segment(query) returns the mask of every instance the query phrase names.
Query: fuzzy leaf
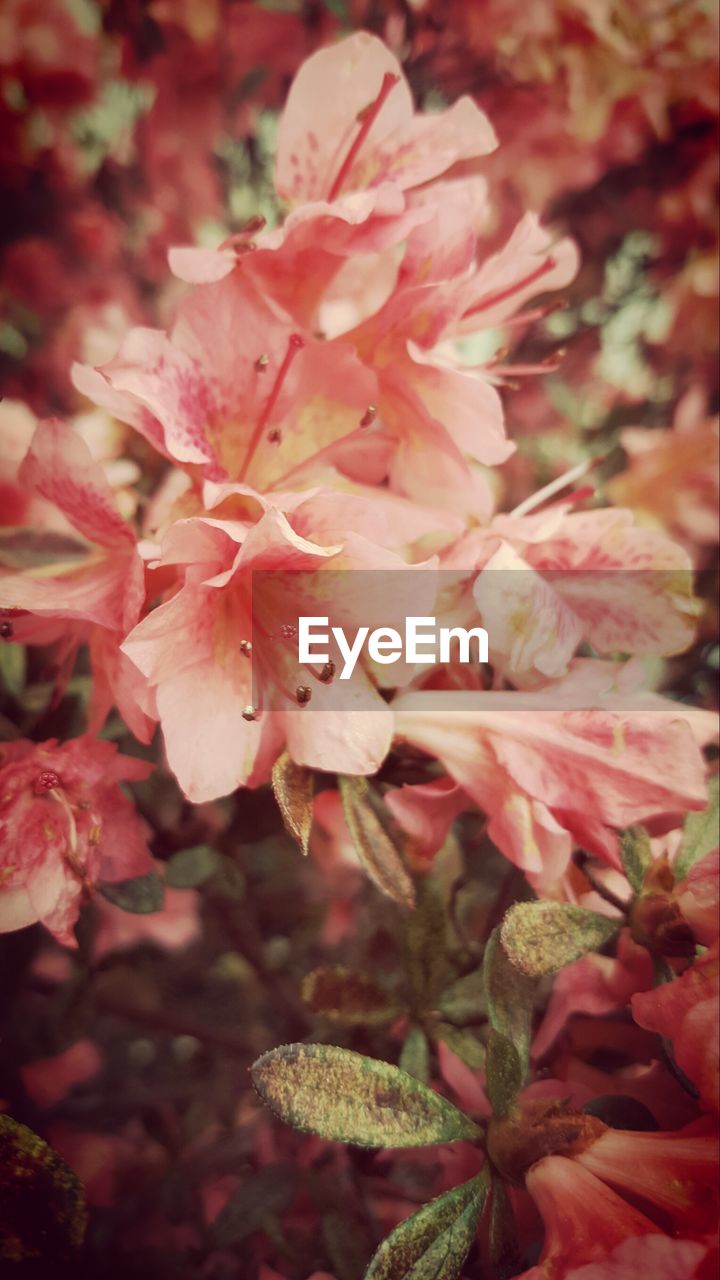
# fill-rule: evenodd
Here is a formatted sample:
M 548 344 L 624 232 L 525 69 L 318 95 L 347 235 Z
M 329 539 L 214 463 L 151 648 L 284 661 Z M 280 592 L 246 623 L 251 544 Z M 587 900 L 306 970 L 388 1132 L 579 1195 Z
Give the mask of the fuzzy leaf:
M 286 829 L 291 836 L 301 847 L 303 854 L 308 855 L 313 816 L 314 776 L 312 770 L 295 763 L 286 751 L 277 760 L 272 771 L 272 788 Z
M 404 907 L 413 908 L 415 901 L 415 892 L 413 883 L 398 849 L 380 820 L 372 801 L 372 793 L 368 784 L 363 778 L 341 776 L 338 781 L 344 815 L 352 836 L 357 853 L 369 876 L 381 891 Z
M 405 960 L 412 993 L 412 1004 L 417 1011 L 432 1008 L 437 994 L 445 981 L 447 966 L 447 916 L 438 890 L 429 877 L 421 881 L 418 887 L 415 910 L 407 917 L 405 936 Z
M 365 1275 L 365 1280 L 440 1280 L 457 1280 L 461 1275 L 463 1264 L 474 1239 L 478 1222 L 487 1192 L 487 1176 L 483 1173 L 422 1207 L 417 1213 L 400 1224 L 380 1245 Z
M 642 827 L 630 827 L 623 833 L 620 843 L 622 862 L 626 877 L 633 891 L 638 895 L 642 890 L 646 873 L 652 863 L 652 856 L 650 846 L 650 839 L 648 834 Z
M 490 1026 L 513 1043 L 517 1050 L 524 1077 L 528 1067 L 536 983 L 512 965 L 502 945 L 499 927 L 491 934 L 485 949 L 483 968 L 485 999 Z
M 81 1247 L 86 1226 L 86 1209 L 81 1185 L 75 1174 L 53 1150 L 31 1130 L 4 1114 L 0 1114 L 0 1260 L 13 1263 L 42 1259 L 46 1263 L 49 1276 L 58 1262 L 70 1260 Z
M 479 1020 L 485 1008 L 485 996 L 482 967 L 458 979 L 444 990 L 438 1001 L 438 1009 L 452 1022 L 462 1024 Z
M 618 932 L 623 922 L 571 904 L 551 901 L 516 903 L 506 914 L 501 926 L 502 944 L 511 962 L 523 973 L 532 978 L 553 973 L 590 952 L 597 950 Z
M 398 1016 L 400 1010 L 387 993 L 365 974 L 338 965 L 321 967 L 306 975 L 302 985 L 302 998 L 312 1012 L 346 1025 L 378 1025 L 389 1021 Z
M 282 1046 L 263 1055 L 252 1067 L 252 1080 L 259 1094 L 274 1113 L 295 1128 L 328 1139 L 369 1147 L 413 1147 L 462 1139 L 473 1140 L 480 1134 L 477 1126 L 451 1104 L 399 1068 L 339 1047 L 301 1043 Z
M 114 905 L 128 912 L 136 914 L 148 914 L 163 910 L 163 884 L 156 872 L 152 871 L 145 875 L 115 883 L 101 882 L 98 887 L 103 896 Z
M 490 1206 L 488 1232 L 488 1256 L 493 1280 L 504 1280 L 517 1274 L 520 1269 L 520 1261 L 517 1243 L 518 1237 L 516 1223 L 511 1201 L 501 1177 L 493 1177 L 490 1195 Z
M 709 801 L 707 806 L 702 812 L 689 814 L 685 821 L 682 847 L 675 864 L 674 871 L 677 880 L 683 880 L 698 861 L 718 847 L 718 830 L 720 819 L 720 775 L 716 775 L 710 782 L 708 788 Z
M 220 855 L 208 845 L 198 845 L 177 852 L 168 861 L 165 873 L 165 883 L 170 887 L 180 889 L 195 888 L 207 881 L 220 867 L 222 860 Z
M 417 1026 L 413 1026 L 408 1033 L 403 1044 L 399 1062 L 399 1068 L 423 1083 L 428 1084 L 430 1072 L 428 1040 L 423 1030 Z
M 486 1091 L 495 1115 L 502 1116 L 507 1113 L 522 1087 L 524 1072 L 518 1051 L 511 1040 L 494 1029 L 491 1029 L 487 1046 L 486 1071 Z

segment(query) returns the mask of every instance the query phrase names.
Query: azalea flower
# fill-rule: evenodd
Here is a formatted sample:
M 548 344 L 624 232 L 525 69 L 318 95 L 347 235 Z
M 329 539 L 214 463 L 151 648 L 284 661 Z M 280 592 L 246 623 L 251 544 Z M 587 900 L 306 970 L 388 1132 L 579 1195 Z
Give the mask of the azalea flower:
M 114 882 L 144 874 L 152 868 L 144 824 L 118 784 L 147 777 L 151 769 L 144 761 L 119 754 L 114 744 L 84 736 L 62 744 L 53 739 L 40 744 L 19 740 L 0 745 L 0 931 L 17 930 L 40 920 L 63 945 L 76 946 L 72 930 L 84 899 L 93 892 L 99 880 Z

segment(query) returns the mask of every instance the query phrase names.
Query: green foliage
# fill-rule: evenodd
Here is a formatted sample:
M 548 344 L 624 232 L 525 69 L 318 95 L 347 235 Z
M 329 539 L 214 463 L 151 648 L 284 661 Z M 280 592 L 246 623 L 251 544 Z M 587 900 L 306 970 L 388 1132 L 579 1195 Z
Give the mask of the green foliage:
M 297 1171 L 290 1165 L 271 1165 L 254 1173 L 237 1189 L 224 1206 L 211 1228 L 211 1235 L 214 1246 L 219 1249 L 240 1243 L 255 1231 L 265 1229 L 287 1209 L 294 1194 L 297 1182 Z
M 449 1021 L 462 1024 L 473 1021 L 478 1021 L 485 1008 L 485 994 L 483 969 L 479 968 L 455 981 L 442 992 L 438 1001 L 438 1008 Z
M 114 905 L 128 912 L 136 914 L 149 914 L 163 910 L 163 884 L 156 872 L 152 871 L 146 875 L 115 883 L 101 882 L 98 887 L 103 896 Z
M 472 1141 L 480 1135 L 477 1126 L 451 1104 L 399 1068 L 341 1048 L 317 1044 L 291 1044 L 269 1051 L 257 1060 L 252 1069 L 253 1084 L 264 1101 L 276 1115 L 299 1130 L 332 1140 L 370 1147 L 413 1147 L 464 1139 Z
M 177 852 L 167 862 L 164 879 L 166 886 L 179 889 L 186 889 L 199 887 L 212 877 L 222 864 L 221 856 L 209 845 L 197 845 Z
M 701 813 L 691 813 L 685 820 L 682 846 L 674 868 L 677 880 L 683 880 L 695 864 L 717 847 L 720 839 L 719 829 L 720 819 L 720 775 L 715 775 L 708 785 L 709 800 L 707 806 Z
M 631 827 L 626 830 L 621 837 L 620 844 L 623 867 L 625 874 L 632 889 L 637 894 L 642 891 L 645 876 L 652 863 L 652 858 L 649 835 L 642 827 Z
M 487 1175 L 483 1173 L 422 1207 L 418 1212 L 398 1226 L 380 1245 L 366 1273 L 365 1280 L 448 1280 L 458 1280 L 466 1257 L 474 1238 L 487 1193 Z
M 493 1028 L 490 1032 L 487 1045 L 486 1090 L 495 1115 L 502 1116 L 509 1111 L 522 1086 L 524 1071 L 517 1048 L 511 1040 Z
M 321 967 L 308 974 L 302 983 L 302 998 L 312 1012 L 333 1021 L 348 1025 L 378 1025 L 389 1021 L 398 1016 L 399 1008 L 389 995 L 367 975 L 338 965 Z
M 419 1026 L 412 1026 L 409 1031 L 404 1041 L 400 1056 L 399 1068 L 427 1085 L 430 1077 L 429 1045 L 426 1033 Z
M 528 1066 L 536 983 L 512 965 L 502 945 L 499 927 L 493 931 L 486 948 L 483 969 L 486 1006 L 490 1027 L 511 1041 L 516 1048 L 524 1077 Z
M 381 891 L 399 904 L 409 908 L 415 905 L 415 889 L 400 852 L 379 817 L 371 789 L 364 778 L 341 776 L 338 781 L 343 810 L 358 855 L 370 878 Z
M 502 1179 L 495 1174 L 492 1179 L 489 1201 L 488 1246 L 488 1259 L 493 1280 L 505 1280 L 520 1271 L 520 1263 L 517 1245 L 517 1227 L 511 1201 Z
M 623 922 L 571 904 L 549 901 L 527 903 L 516 903 L 505 915 L 501 928 L 501 941 L 507 955 L 515 967 L 529 977 L 538 977 L 553 973 L 591 951 L 599 949 L 617 933 Z
M 468 1066 L 474 1070 L 482 1070 L 485 1065 L 485 1049 L 472 1030 L 465 1028 L 458 1028 L 448 1023 L 439 1023 L 436 1028 L 436 1037 L 443 1042 Z
M 31 1130 L 5 1114 L 0 1114 L 0 1260 L 10 1264 L 42 1259 L 49 1268 L 73 1258 L 82 1244 L 86 1222 L 86 1209 L 81 1185 L 77 1177 L 56 1152 Z
M 313 815 L 314 776 L 311 770 L 295 763 L 286 751 L 280 755 L 272 770 L 272 787 L 283 821 L 288 832 L 301 847 L 303 854 L 308 855 Z

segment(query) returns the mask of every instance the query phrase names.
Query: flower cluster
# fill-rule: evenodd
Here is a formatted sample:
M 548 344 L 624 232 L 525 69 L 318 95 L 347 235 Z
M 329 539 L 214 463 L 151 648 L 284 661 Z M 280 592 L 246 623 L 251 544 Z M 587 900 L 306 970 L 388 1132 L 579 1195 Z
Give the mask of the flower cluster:
M 538 384 L 559 370 L 562 354 L 527 356 L 534 326 L 551 318 L 581 269 L 575 241 L 531 211 L 505 226 L 503 153 L 490 120 L 470 95 L 434 112 L 416 111 L 408 79 L 385 42 L 364 30 L 308 56 L 294 78 L 278 125 L 272 197 L 216 245 L 172 246 L 164 327 L 130 326 L 110 357 L 73 363 L 72 385 L 93 407 L 69 419 L 37 418 L 18 401 L 0 406 L 8 443 L 0 475 L 0 639 L 6 683 L 18 685 L 18 731 L 0 746 L 0 932 L 40 922 L 69 952 L 39 952 L 32 975 L 40 992 L 138 942 L 183 952 L 201 939 L 199 885 L 210 884 L 206 908 L 230 940 L 208 960 L 209 984 L 261 974 L 297 1042 L 258 1058 L 252 1079 L 270 1108 L 303 1131 L 372 1148 L 462 1142 L 434 1172 L 440 1199 L 408 1218 L 411 1203 L 430 1183 L 422 1155 L 373 1213 L 389 1234 L 370 1265 L 369 1277 L 521 1275 L 529 1280 L 622 1280 L 639 1269 L 672 1280 L 711 1276 L 717 1071 L 707 1049 L 718 1022 L 718 873 L 704 751 L 717 731 L 711 710 L 661 694 L 666 667 L 693 644 L 702 610 L 691 577 L 712 546 L 713 428 L 702 394 L 687 393 L 671 429 L 622 433 L 630 466 L 606 486 L 609 507 L 586 479 L 595 466 L 585 458 L 508 507 L 501 495 L 522 475 L 502 393 L 521 379 Z M 361 1233 L 343 1263 L 338 1206 L 320 1184 L 362 1176 L 345 1155 L 298 1147 L 311 1190 L 286 1182 L 283 1137 L 263 1129 L 256 1110 L 235 1117 L 262 1189 L 244 1200 L 235 1164 L 216 1160 L 216 1130 L 188 1106 L 177 1130 L 161 1107 L 150 1142 L 124 1116 L 122 1131 L 83 1142 L 61 1122 L 49 1136 L 99 1205 L 112 1203 L 124 1179 L 151 1180 L 180 1151 L 203 1205 L 187 1227 L 147 1227 L 151 1243 L 203 1261 L 202 1276 L 224 1275 L 245 1239 L 284 1219 L 253 1257 L 253 1276 L 353 1277 L 369 1248 Z M 283 966 L 245 906 L 283 852 L 232 857 L 255 818 L 270 783 L 286 830 L 312 857 L 306 914 L 323 904 L 322 945 L 331 952 L 354 935 L 342 966 L 309 957 L 300 1000 L 277 973 Z M 411 613 L 489 630 L 490 663 L 386 666 L 362 655 L 339 702 L 336 662 L 299 663 L 295 618 L 393 626 Z M 185 221 L 162 211 L 176 162 L 160 145 L 171 124 L 141 134 L 164 243 L 187 238 L 215 200 L 201 173 L 217 116 L 194 122 L 192 98 L 181 103 L 193 150 Z M 665 20 L 611 111 L 633 95 L 632 133 L 656 118 L 658 68 L 671 67 L 672 101 L 684 98 L 697 25 Z M 555 15 L 568 33 L 563 73 L 578 93 L 631 34 L 571 2 Z M 153 25 L 171 27 L 166 56 L 155 60 L 158 113 L 171 111 L 175 43 L 212 51 L 220 30 L 216 6 L 153 4 Z M 103 1071 L 103 1058 L 83 1040 L 23 1066 L 23 1087 L 42 1109 Z M 98 1016 L 136 1017 L 176 1035 L 177 1053 L 193 1056 L 202 1039 L 233 1056 L 249 1046 L 165 1012 L 161 991 L 138 1011 L 101 980 L 93 992 Z M 35 76 L 31 41 L 12 64 L 43 105 L 91 85 Z M 299 909 L 262 890 L 257 901 L 271 944 Z M 349 1047 L 310 1043 L 306 1010 L 351 1029 Z M 84 720 L 59 743 L 51 719 L 81 685 Z M 360 1054 L 384 1024 L 402 1069 Z M 39 707 L 24 699 L 18 664 L 25 649 L 46 699 Z M 558 38 L 555 28 L 531 33 L 529 80 Z M 471 49 L 487 57 L 504 5 L 491 5 L 493 22 L 472 32 Z M 405 978 L 384 983 L 372 969 L 380 945 Z M 612 1017 L 618 1025 L 607 1063 L 596 1050 Z M 277 53 L 278 79 L 296 66 L 295 45 Z M 312 1228 L 294 1256 L 296 1219 Z M 128 300 L 130 320 L 156 319 Z M 252 1056 L 270 1045 L 251 1028 Z M 537 983 L 560 970 L 550 994 Z M 604 139 L 605 119 L 584 124 Z

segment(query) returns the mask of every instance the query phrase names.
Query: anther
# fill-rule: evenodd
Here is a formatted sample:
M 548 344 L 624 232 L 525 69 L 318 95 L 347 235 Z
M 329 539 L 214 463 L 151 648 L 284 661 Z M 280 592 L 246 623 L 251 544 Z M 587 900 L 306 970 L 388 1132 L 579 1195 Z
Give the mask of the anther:
M 267 439 L 269 443 L 275 444 L 279 444 L 282 439 L 282 435 L 279 429 L 275 428 L 268 433 Z
M 12 638 L 14 631 L 12 623 L 6 620 L 0 623 L 0 637 L 6 640 Z
M 282 388 L 283 383 L 293 361 L 299 350 L 305 346 L 305 340 L 300 334 L 294 333 L 289 336 L 287 349 L 264 406 L 252 434 L 244 464 L 238 479 L 244 481 L 258 445 L 262 437 Z
M 296 690 L 296 699 L 299 705 L 305 705 L 310 702 L 312 695 L 312 689 L 308 686 L 298 686 Z
M 239 645 L 239 649 L 242 654 L 247 657 L 250 657 L 252 653 L 252 642 L 244 638 Z
M 53 770 L 42 770 L 36 779 L 33 788 L 35 794 L 39 796 L 56 789 L 62 784 L 59 775 Z
M 364 428 L 369 426 L 373 423 L 377 416 L 378 411 L 376 406 L 371 404 L 367 408 L 360 421 L 360 427 Z
M 262 372 L 266 370 L 269 364 L 269 357 L 266 353 L 262 353 L 256 360 L 254 364 L 255 370 L 258 372 Z
M 324 683 L 330 683 L 335 675 L 336 667 L 335 663 L 331 660 L 325 663 L 319 674 L 319 680 Z
M 247 705 L 242 712 L 242 718 L 249 722 L 255 721 L 257 717 L 257 708 L 252 705 Z

